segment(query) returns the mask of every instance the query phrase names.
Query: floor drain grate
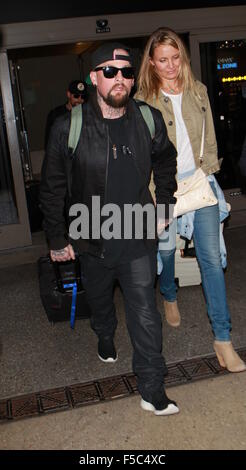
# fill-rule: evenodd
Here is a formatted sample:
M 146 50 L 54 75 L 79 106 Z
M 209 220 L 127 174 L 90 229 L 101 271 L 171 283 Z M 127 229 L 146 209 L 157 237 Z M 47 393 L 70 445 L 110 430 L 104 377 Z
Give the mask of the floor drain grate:
M 134 374 L 125 374 L 93 381 L 87 383 L 77 384 L 65 387 L 53 389 L 21 396 L 0 400 L 0 419 L 2 422 L 31 417 L 44 415 L 50 412 L 55 412 L 110 400 L 128 396 L 137 392 L 136 379 Z M 165 380 L 166 387 L 181 385 L 203 379 L 220 376 L 228 373 L 226 370 L 221 368 L 215 356 L 208 356 L 179 362 L 174 364 L 168 365 L 168 375 Z M 246 362 L 246 348 L 238 350 L 242 359 Z

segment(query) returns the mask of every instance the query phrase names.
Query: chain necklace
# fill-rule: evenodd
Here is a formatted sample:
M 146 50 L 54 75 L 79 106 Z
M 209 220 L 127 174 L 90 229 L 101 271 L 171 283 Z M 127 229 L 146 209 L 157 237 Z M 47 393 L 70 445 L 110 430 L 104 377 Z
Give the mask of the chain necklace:
M 178 89 L 172 88 L 174 87 L 164 86 L 163 88 L 166 93 L 177 94 L 179 94 L 179 87 L 176 88 Z
M 177 93 L 176 92 L 174 89 L 170 88 L 169 89 L 170 93 L 175 94 L 173 93 Z M 177 92 L 178 94 L 178 89 Z

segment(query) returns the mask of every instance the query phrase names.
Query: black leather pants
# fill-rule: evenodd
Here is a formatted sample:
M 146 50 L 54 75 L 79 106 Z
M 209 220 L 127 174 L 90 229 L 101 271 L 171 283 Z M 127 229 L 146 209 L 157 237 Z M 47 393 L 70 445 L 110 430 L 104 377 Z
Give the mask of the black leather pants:
M 163 387 L 164 376 L 168 373 L 162 353 L 162 327 L 161 316 L 157 309 L 154 285 L 156 270 L 156 252 L 150 252 L 144 256 L 113 268 L 104 267 L 103 260 L 87 254 L 82 255 L 82 268 L 84 279 L 84 285 L 92 312 L 91 325 L 98 336 L 113 337 L 116 328 L 117 322 L 113 300 L 113 289 L 115 278 L 119 281 L 123 293 L 127 325 L 133 348 L 133 370 L 137 377 L 139 392 L 146 401 L 151 400 L 152 394 Z

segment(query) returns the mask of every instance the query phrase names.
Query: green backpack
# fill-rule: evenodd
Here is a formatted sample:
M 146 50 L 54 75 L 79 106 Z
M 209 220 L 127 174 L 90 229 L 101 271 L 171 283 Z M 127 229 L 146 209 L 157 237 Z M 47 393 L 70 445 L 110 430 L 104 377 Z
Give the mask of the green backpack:
M 72 108 L 71 113 L 71 121 L 68 142 L 68 147 L 71 155 L 73 155 L 76 149 L 79 140 L 82 127 L 83 118 L 82 113 L 82 106 L 81 104 Z M 154 138 L 155 134 L 155 125 L 152 113 L 148 105 L 140 103 L 139 106 L 142 116 L 145 121 L 147 125 L 152 139 Z M 136 100 L 137 104 L 139 102 Z

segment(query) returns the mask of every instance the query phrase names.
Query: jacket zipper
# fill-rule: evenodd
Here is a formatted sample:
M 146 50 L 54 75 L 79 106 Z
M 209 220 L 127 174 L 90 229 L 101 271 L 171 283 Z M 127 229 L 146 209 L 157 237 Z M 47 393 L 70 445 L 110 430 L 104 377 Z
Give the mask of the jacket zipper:
M 106 171 L 105 185 L 104 196 L 104 204 L 105 202 L 105 196 L 107 193 L 107 189 L 108 173 L 109 156 L 109 131 L 107 126 L 107 154 Z M 100 258 L 104 259 L 104 249 L 103 249 L 100 255 Z

